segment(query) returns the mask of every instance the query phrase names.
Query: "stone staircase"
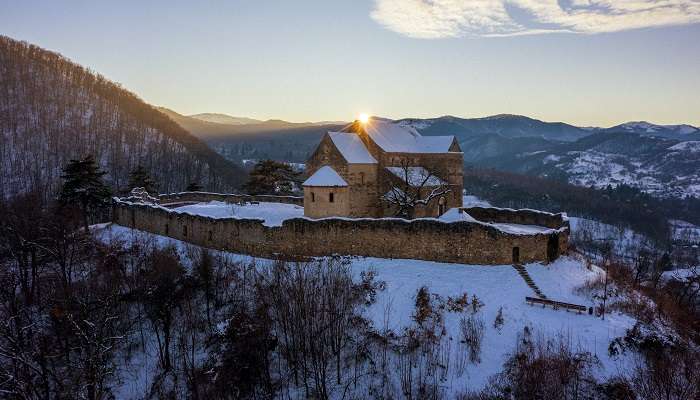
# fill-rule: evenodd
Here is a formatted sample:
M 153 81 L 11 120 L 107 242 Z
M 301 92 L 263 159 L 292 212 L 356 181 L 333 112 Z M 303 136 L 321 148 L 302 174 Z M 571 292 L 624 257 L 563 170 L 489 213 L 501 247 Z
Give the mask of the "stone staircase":
M 548 299 L 546 297 L 535 283 L 529 274 L 524 266 L 520 264 L 513 264 L 513 266 L 526 283 L 540 299 Z

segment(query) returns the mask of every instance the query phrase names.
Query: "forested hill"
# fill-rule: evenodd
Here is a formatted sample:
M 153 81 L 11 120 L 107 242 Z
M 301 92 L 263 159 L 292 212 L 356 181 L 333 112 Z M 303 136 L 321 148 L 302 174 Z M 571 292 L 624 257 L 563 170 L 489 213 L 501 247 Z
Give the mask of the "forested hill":
M 191 182 L 196 182 L 209 190 L 231 190 L 243 181 L 245 174 L 241 169 L 226 160 L 159 111 L 120 86 L 58 54 L 0 35 L 0 199 L 33 190 L 41 190 L 46 194 L 54 193 L 60 182 L 63 167 L 68 160 L 93 155 L 107 173 L 104 178 L 117 190 L 126 188 L 129 173 L 139 165 L 143 166 L 154 179 L 162 192 L 182 190 Z

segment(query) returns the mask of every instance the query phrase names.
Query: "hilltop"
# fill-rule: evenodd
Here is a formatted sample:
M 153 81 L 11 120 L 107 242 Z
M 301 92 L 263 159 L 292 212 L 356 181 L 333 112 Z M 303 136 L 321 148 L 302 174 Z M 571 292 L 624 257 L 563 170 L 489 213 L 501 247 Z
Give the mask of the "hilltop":
M 230 190 L 240 184 L 246 175 L 241 169 L 214 152 L 203 141 L 199 140 L 159 111 L 119 85 L 77 64 L 59 54 L 0 35 L 0 161 L 0 197 L 7 197 L 33 190 L 40 190 L 49 195 L 55 191 L 60 181 L 63 166 L 71 159 L 93 154 L 107 174 L 104 179 L 115 189 L 122 189 L 127 184 L 129 172 L 141 165 L 153 176 L 162 191 L 182 190 L 191 182 L 198 182 L 209 190 Z

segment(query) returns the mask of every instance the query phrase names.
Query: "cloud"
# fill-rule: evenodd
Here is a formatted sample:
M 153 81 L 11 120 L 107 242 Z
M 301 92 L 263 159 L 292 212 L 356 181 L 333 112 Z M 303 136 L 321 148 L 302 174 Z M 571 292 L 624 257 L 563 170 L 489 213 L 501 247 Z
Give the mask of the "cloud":
M 485 36 L 503 36 L 557 32 L 569 32 L 589 34 L 620 31 L 629 29 L 688 24 L 700 22 L 700 0 L 375 0 L 375 7 L 371 13 L 373 19 L 390 30 L 412 37 L 424 39 L 458 37 L 470 35 Z

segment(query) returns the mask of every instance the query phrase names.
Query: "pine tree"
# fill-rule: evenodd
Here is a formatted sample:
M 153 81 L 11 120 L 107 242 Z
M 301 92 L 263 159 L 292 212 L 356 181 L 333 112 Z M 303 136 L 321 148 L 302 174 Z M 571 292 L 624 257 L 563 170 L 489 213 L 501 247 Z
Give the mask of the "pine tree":
M 71 160 L 64 169 L 62 177 L 65 181 L 59 199 L 62 205 L 66 205 L 75 204 L 79 206 L 83 215 L 83 223 L 86 233 L 88 230 L 88 221 L 89 215 L 99 209 L 108 206 L 111 194 L 111 190 L 104 184 L 102 177 L 107 173 L 100 170 L 92 155 L 89 155 L 81 160 Z
M 157 190 L 157 186 L 155 182 L 151 177 L 146 169 L 142 166 L 138 165 L 136 169 L 131 172 L 129 178 L 129 190 L 138 187 L 143 187 L 149 193 L 155 193 Z
M 295 171 L 289 165 L 271 160 L 264 160 L 255 165 L 251 173 L 248 181 L 243 188 L 250 194 L 267 194 L 288 195 L 293 192 L 295 185 L 299 183 L 299 173 Z

